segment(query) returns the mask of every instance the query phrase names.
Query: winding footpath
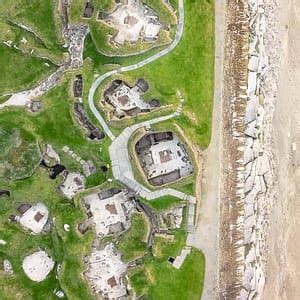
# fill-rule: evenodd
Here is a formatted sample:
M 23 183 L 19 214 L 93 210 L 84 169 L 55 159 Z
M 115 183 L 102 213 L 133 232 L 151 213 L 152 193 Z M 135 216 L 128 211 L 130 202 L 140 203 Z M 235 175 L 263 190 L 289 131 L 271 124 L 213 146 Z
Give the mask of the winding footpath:
M 96 107 L 94 103 L 94 96 L 97 89 L 102 82 L 107 78 L 115 74 L 117 74 L 138 69 L 146 65 L 151 63 L 160 58 L 168 54 L 177 46 L 181 39 L 183 34 L 184 26 L 184 5 L 183 0 L 179 0 L 179 19 L 176 33 L 175 38 L 171 44 L 166 48 L 150 57 L 147 58 L 135 64 L 110 71 L 102 75 L 95 80 L 91 87 L 89 91 L 88 97 L 88 101 L 90 109 L 101 125 L 103 129 L 109 138 L 114 141 L 115 137 L 113 133 L 112 133 L 104 119 L 99 112 Z
M 152 56 L 141 61 L 135 64 L 107 72 L 96 79 L 89 90 L 88 101 L 90 109 L 101 125 L 106 134 L 112 141 L 112 143 L 109 148 L 109 152 L 112 166 L 112 172 L 115 179 L 119 181 L 132 190 L 138 195 L 148 200 L 151 200 L 166 196 L 172 196 L 186 201 L 189 203 L 188 208 L 188 230 L 193 232 L 194 226 L 194 219 L 196 204 L 196 198 L 179 191 L 170 188 L 166 188 L 154 191 L 150 190 L 137 181 L 135 180 L 128 150 L 128 146 L 129 140 L 133 133 L 137 130 L 144 127 L 148 127 L 156 123 L 162 122 L 180 115 L 182 108 L 183 99 L 175 112 L 167 116 L 157 118 L 127 127 L 117 138 L 109 128 L 106 122 L 97 109 L 94 102 L 94 96 L 97 89 L 104 80 L 112 75 L 138 69 L 170 53 L 178 44 L 182 38 L 184 27 L 184 7 L 183 0 L 179 0 L 179 19 L 175 38 L 171 44 L 166 48 Z

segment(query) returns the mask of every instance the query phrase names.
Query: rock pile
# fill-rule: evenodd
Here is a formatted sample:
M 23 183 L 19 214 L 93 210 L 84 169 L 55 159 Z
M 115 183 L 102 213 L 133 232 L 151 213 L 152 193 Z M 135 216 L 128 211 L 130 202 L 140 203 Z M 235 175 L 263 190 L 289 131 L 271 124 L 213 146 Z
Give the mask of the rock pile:
M 272 168 L 273 162 L 273 155 L 271 146 L 272 130 L 273 103 L 276 92 L 277 77 L 275 75 L 276 62 L 272 56 L 271 50 L 274 46 L 274 39 L 269 36 L 269 32 L 274 32 L 274 13 L 264 0 L 249 0 L 249 16 L 250 34 L 247 101 L 245 115 L 246 131 L 245 129 L 246 141 L 244 151 L 244 162 L 245 168 L 243 172 L 244 180 L 244 240 L 245 252 L 243 284 L 239 299 L 251 299 L 260 297 L 265 284 L 265 277 L 264 264 L 266 252 L 266 235 L 268 224 L 268 214 L 273 196 L 272 188 L 274 176 Z
M 79 68 L 83 63 L 83 51 L 84 41 L 86 36 L 89 32 L 89 28 L 87 25 L 83 24 L 77 24 L 70 26 L 68 34 L 69 41 L 69 45 L 68 49 L 70 56 L 70 62 L 71 68 Z

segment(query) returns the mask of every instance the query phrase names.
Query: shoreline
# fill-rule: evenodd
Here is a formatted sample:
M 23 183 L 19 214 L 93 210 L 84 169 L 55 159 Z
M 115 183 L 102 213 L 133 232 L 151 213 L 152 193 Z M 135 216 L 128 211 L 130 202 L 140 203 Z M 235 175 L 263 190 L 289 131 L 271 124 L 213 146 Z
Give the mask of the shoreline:
M 300 108 L 300 104 L 297 98 L 298 88 L 300 85 L 300 59 L 297 57 L 300 50 L 300 39 L 298 38 L 300 27 L 300 3 L 293 0 L 284 0 L 281 4 L 282 8 L 278 9 L 279 13 L 277 29 L 275 32 L 275 36 L 280 39 L 282 51 L 279 77 L 278 94 L 275 104 L 273 127 L 274 131 L 274 150 L 277 161 L 277 167 L 276 171 L 277 177 L 275 189 L 277 194 L 270 212 L 270 224 L 268 242 L 268 247 L 269 251 L 266 264 L 267 276 L 266 286 L 263 295 L 264 299 L 284 299 L 288 300 L 299 299 L 300 295 L 300 288 L 297 281 L 300 276 L 300 258 L 297 252 L 300 246 L 300 206 L 296 198 L 300 192 L 299 188 L 300 180 L 300 157 L 299 153 L 300 143 L 300 122 L 299 118 Z

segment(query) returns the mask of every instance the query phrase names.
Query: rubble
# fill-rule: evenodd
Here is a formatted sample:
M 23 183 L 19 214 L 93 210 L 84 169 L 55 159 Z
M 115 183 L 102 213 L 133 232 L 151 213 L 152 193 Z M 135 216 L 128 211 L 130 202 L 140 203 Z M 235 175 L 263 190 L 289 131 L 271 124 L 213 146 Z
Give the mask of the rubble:
M 64 292 L 60 290 L 56 290 L 58 291 L 55 291 L 55 295 L 59 298 L 64 298 L 65 296 Z
M 159 101 L 155 99 L 146 102 L 144 99 L 143 94 L 147 92 L 149 88 L 148 83 L 144 79 L 140 78 L 132 87 L 125 82 L 121 80 L 113 80 L 108 88 L 104 91 L 102 104 L 109 104 L 113 109 L 112 113 L 118 118 L 122 118 L 126 116 L 135 116 L 141 113 L 149 112 L 160 105 Z
M 31 112 L 35 113 L 41 111 L 43 106 L 42 102 L 38 100 L 35 100 L 27 103 L 27 107 Z
M 193 166 L 191 161 L 185 144 L 182 143 L 177 135 L 172 132 L 157 132 L 148 134 L 141 137 L 135 145 L 135 150 L 139 160 L 139 163 L 145 174 L 150 184 L 157 186 L 173 182 L 177 180 L 188 176 L 193 173 Z
M 178 207 L 174 207 L 171 211 L 164 212 L 162 215 L 163 219 L 167 220 L 170 219 L 172 224 L 171 223 L 171 228 L 180 228 L 182 223 L 183 217 L 183 210 L 184 206 L 176 206 Z
M 162 28 L 162 24 L 160 23 L 158 15 L 148 6 L 139 0 L 129 0 L 126 4 L 122 3 L 118 4 L 115 9 L 111 12 L 106 12 L 100 11 L 98 15 L 98 20 L 105 23 L 107 27 L 108 26 L 112 27 L 117 30 L 117 34 L 113 35 L 113 42 L 119 46 L 123 45 L 126 41 L 133 43 L 137 42 L 141 39 L 148 42 L 152 42 L 156 41 Z
M 106 299 L 118 299 L 127 295 L 127 290 L 125 284 L 124 286 L 123 277 L 127 269 L 127 265 L 121 261 L 121 255 L 115 248 L 111 242 L 102 250 L 95 250 L 87 259 L 87 268 L 84 274 L 87 278 L 92 289 L 95 293 L 100 294 Z
M 105 136 L 105 135 L 102 130 L 94 125 L 90 120 L 85 110 L 83 103 L 79 102 L 75 102 L 77 103 L 74 103 L 74 113 L 78 121 L 84 128 L 88 133 L 89 138 L 92 140 L 102 140 Z
M 7 259 L 4 259 L 3 262 L 3 266 L 4 272 L 9 274 L 13 274 L 13 270 L 11 262 Z
M 71 231 L 70 230 L 70 225 L 68 224 L 64 224 L 64 230 L 67 232 Z
M 60 158 L 58 154 L 50 144 L 46 144 L 45 147 L 43 154 L 43 158 L 45 162 L 48 166 L 52 166 L 56 164 L 60 164 Z
M 84 190 L 85 188 L 85 179 L 80 173 L 72 172 L 68 173 L 67 171 L 67 175 L 65 177 L 63 182 L 62 183 L 59 187 L 59 189 L 66 198 L 71 199 L 79 192 Z
M 70 67 L 74 69 L 75 68 L 79 68 L 83 63 L 83 53 L 84 41 L 86 36 L 89 32 L 89 28 L 87 25 L 83 24 L 76 24 L 74 25 L 70 25 L 69 28 L 68 33 L 69 45 L 68 49 L 70 56 Z

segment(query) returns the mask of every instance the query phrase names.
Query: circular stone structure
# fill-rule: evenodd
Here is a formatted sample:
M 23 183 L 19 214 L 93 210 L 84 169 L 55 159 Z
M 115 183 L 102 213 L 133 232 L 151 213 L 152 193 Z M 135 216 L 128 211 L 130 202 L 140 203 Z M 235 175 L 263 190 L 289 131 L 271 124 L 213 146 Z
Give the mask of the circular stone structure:
M 25 257 L 22 264 L 22 267 L 25 273 L 31 280 L 36 282 L 40 282 L 46 279 L 47 275 L 51 272 L 54 267 L 55 262 L 54 261 L 45 251 L 39 251 L 35 252 L 32 254 Z

